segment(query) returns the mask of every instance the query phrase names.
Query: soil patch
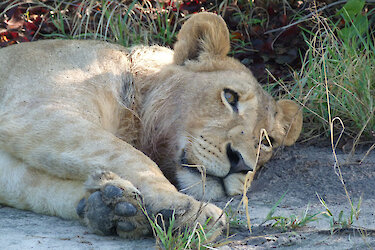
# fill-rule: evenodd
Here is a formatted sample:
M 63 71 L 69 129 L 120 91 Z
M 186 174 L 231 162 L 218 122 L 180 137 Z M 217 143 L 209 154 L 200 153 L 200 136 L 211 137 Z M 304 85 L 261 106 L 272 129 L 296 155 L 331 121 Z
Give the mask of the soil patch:
M 321 148 L 314 146 L 295 145 L 276 153 L 275 157 L 259 171 L 248 193 L 250 214 L 252 226 L 252 234 L 243 227 L 231 232 L 236 234 L 229 245 L 223 248 L 243 249 L 254 248 L 270 248 L 279 247 L 324 249 L 328 248 L 343 249 L 366 247 L 370 248 L 375 246 L 375 152 L 370 152 L 365 159 L 366 150 L 360 151 L 350 157 L 341 151 L 336 151 L 342 175 L 348 192 L 355 207 L 357 206 L 360 197 L 362 197 L 361 211 L 358 220 L 354 220 L 352 228 L 336 230 L 331 235 L 331 227 L 329 219 L 321 215 L 318 220 L 307 224 L 307 226 L 291 231 L 282 231 L 271 226 L 274 221 L 267 222 L 261 225 L 271 208 L 280 198 L 286 192 L 285 196 L 276 210 L 275 215 L 281 215 L 287 217 L 293 214 L 300 217 L 309 205 L 309 214 L 324 212 L 325 209 L 318 199 L 317 194 L 324 199 L 328 207 L 337 221 L 341 210 L 344 218 L 349 218 L 351 208 L 342 184 L 338 176 L 339 169 L 335 166 L 335 161 L 330 147 Z M 246 221 L 245 211 L 242 207 L 237 218 L 241 221 Z M 233 201 L 231 206 L 235 207 L 240 201 L 239 197 Z

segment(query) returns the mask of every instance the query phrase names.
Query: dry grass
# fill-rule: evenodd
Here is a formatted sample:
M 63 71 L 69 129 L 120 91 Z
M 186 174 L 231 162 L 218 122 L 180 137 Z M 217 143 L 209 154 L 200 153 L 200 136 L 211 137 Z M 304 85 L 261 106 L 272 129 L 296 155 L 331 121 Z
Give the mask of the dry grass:
M 294 98 L 306 108 L 304 131 L 304 138 L 312 138 L 317 135 L 323 134 L 330 135 L 337 135 L 335 138 L 341 138 L 338 135 L 346 135 L 354 140 L 354 145 L 360 141 L 367 142 L 375 141 L 375 74 L 375 60 L 374 35 L 368 20 L 371 13 L 364 16 L 360 13 L 353 17 L 347 17 L 345 26 L 334 24 L 331 20 L 319 15 L 314 16 L 315 30 L 306 32 L 305 39 L 309 46 L 308 50 L 303 59 L 303 65 L 300 71 L 294 73 L 295 83 L 287 85 L 281 82 L 281 84 L 290 97 Z

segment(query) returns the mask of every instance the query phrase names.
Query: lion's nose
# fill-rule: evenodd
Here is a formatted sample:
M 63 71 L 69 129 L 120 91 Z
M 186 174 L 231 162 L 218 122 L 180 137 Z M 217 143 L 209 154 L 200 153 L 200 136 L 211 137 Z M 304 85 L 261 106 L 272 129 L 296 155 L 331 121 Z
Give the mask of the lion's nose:
M 229 173 L 234 173 L 251 171 L 254 169 L 252 167 L 246 164 L 241 154 L 241 153 L 236 150 L 232 149 L 231 145 L 229 144 L 228 143 L 226 150 L 227 156 L 230 162 L 231 167 Z

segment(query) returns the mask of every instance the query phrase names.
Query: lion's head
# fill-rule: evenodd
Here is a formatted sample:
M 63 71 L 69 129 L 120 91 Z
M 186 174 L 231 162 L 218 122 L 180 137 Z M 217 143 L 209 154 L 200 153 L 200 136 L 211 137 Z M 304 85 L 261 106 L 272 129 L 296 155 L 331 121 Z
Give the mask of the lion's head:
M 272 97 L 262 89 L 250 71 L 238 61 L 227 56 L 230 48 L 229 33 L 225 23 L 221 17 L 210 13 L 201 13 L 193 16 L 183 25 L 174 48 L 174 62 L 164 67 L 157 75 L 159 83 L 154 86 L 145 99 L 142 113 L 144 132 L 143 148 L 159 165 L 164 172 L 181 190 L 198 198 L 203 194 L 201 175 L 195 166 L 202 166 L 205 170 L 207 177 L 205 181 L 205 199 L 217 198 L 225 194 L 233 195 L 241 193 L 245 172 L 254 171 L 257 167 L 270 159 L 273 148 L 282 145 L 292 145 L 298 138 L 302 125 L 302 114 L 298 105 L 289 100 L 274 101 Z M 264 139 L 260 138 L 262 129 L 266 130 L 272 146 Z

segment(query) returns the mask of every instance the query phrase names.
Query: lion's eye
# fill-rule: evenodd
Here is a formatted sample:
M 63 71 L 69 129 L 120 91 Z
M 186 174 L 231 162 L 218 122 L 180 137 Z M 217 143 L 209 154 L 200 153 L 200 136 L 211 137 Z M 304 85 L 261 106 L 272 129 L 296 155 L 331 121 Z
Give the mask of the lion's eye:
M 228 103 L 233 104 L 234 104 L 235 100 L 235 95 L 234 97 L 233 93 L 229 92 L 226 92 L 224 95 L 226 99 L 228 102 Z
M 238 101 L 239 97 L 237 93 L 235 91 L 228 89 L 224 89 L 224 96 L 226 100 L 231 106 L 235 112 L 238 112 Z

